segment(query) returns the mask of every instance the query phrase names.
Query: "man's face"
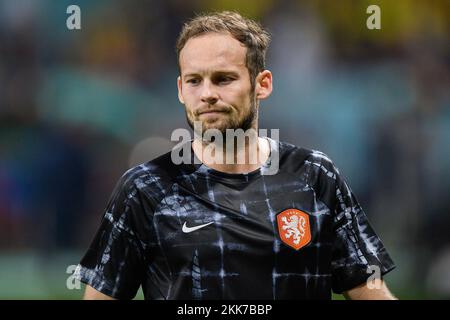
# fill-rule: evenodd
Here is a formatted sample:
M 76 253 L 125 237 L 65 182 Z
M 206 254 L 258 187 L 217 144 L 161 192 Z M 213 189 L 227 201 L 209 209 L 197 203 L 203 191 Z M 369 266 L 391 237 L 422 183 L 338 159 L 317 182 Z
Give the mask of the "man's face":
M 256 104 L 254 90 L 251 85 L 249 72 L 245 64 L 247 48 L 229 34 L 209 33 L 189 39 L 180 53 L 180 64 L 181 74 L 178 80 L 179 99 L 185 106 L 188 123 L 193 127 L 193 121 L 201 121 L 203 130 L 212 129 L 217 129 L 224 133 L 226 129 L 241 129 L 246 130 L 254 125 L 256 114 Z

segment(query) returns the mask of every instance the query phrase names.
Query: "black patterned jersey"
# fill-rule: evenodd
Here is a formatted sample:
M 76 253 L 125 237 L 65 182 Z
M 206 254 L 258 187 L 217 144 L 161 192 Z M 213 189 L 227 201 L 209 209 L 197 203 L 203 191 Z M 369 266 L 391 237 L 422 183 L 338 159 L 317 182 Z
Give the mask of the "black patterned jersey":
M 230 174 L 217 171 L 202 164 L 173 164 L 170 152 L 158 158 L 128 170 L 118 182 L 107 206 L 97 234 L 76 270 L 76 278 L 105 294 L 120 299 L 132 299 L 141 286 L 146 299 L 330 299 L 332 291 L 340 293 L 364 283 L 371 274 L 368 268 L 375 265 L 383 276 L 395 266 L 382 243 L 370 225 L 365 214 L 354 195 L 330 159 L 322 153 L 269 139 L 273 153 L 279 155 L 279 168 L 276 174 L 264 174 L 266 164 L 258 170 L 245 174 Z

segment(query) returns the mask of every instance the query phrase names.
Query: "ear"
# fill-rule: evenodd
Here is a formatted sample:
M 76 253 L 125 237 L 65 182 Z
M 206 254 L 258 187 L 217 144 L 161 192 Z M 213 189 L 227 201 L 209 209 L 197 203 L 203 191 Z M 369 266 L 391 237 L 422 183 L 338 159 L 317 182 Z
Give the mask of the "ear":
M 271 95 L 273 89 L 272 84 L 272 73 L 268 70 L 264 70 L 258 74 L 255 80 L 255 95 L 257 99 L 265 99 Z
M 181 104 L 184 104 L 184 100 L 182 94 L 182 85 L 181 78 L 179 75 L 177 79 L 178 94 L 178 98 Z

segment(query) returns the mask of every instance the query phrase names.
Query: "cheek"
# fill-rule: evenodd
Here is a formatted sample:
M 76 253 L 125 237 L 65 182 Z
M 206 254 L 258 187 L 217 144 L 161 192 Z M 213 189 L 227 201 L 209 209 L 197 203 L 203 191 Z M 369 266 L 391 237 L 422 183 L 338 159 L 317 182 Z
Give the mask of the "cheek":
M 190 89 L 183 91 L 183 97 L 185 104 L 185 105 L 187 108 L 191 108 L 194 106 L 195 106 L 197 100 L 195 92 L 191 89 Z
M 196 118 L 194 111 L 196 110 L 199 104 L 198 100 L 196 96 L 193 92 L 189 91 L 191 92 L 184 92 L 183 98 L 184 100 L 184 105 L 187 116 L 193 120 Z
M 234 104 L 241 107 L 249 101 L 249 97 L 250 89 L 238 84 L 235 85 L 235 86 L 227 88 L 221 92 L 221 96 L 225 102 L 228 102 Z
M 235 104 L 238 108 L 239 113 L 245 113 L 248 108 L 249 110 L 251 103 L 250 97 L 250 93 L 248 90 L 244 91 L 240 90 L 235 96 Z

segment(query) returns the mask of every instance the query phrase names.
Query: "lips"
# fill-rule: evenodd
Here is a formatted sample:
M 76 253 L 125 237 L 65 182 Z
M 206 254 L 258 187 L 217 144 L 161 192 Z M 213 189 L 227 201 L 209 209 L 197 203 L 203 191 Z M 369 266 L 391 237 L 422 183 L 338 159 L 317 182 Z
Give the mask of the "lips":
M 207 114 L 221 113 L 225 113 L 229 111 L 225 109 L 206 109 L 204 110 L 200 110 L 198 113 L 198 115 Z
M 207 111 L 199 113 L 200 115 L 207 114 L 222 113 L 224 113 L 224 111 L 212 110 L 208 111 Z

